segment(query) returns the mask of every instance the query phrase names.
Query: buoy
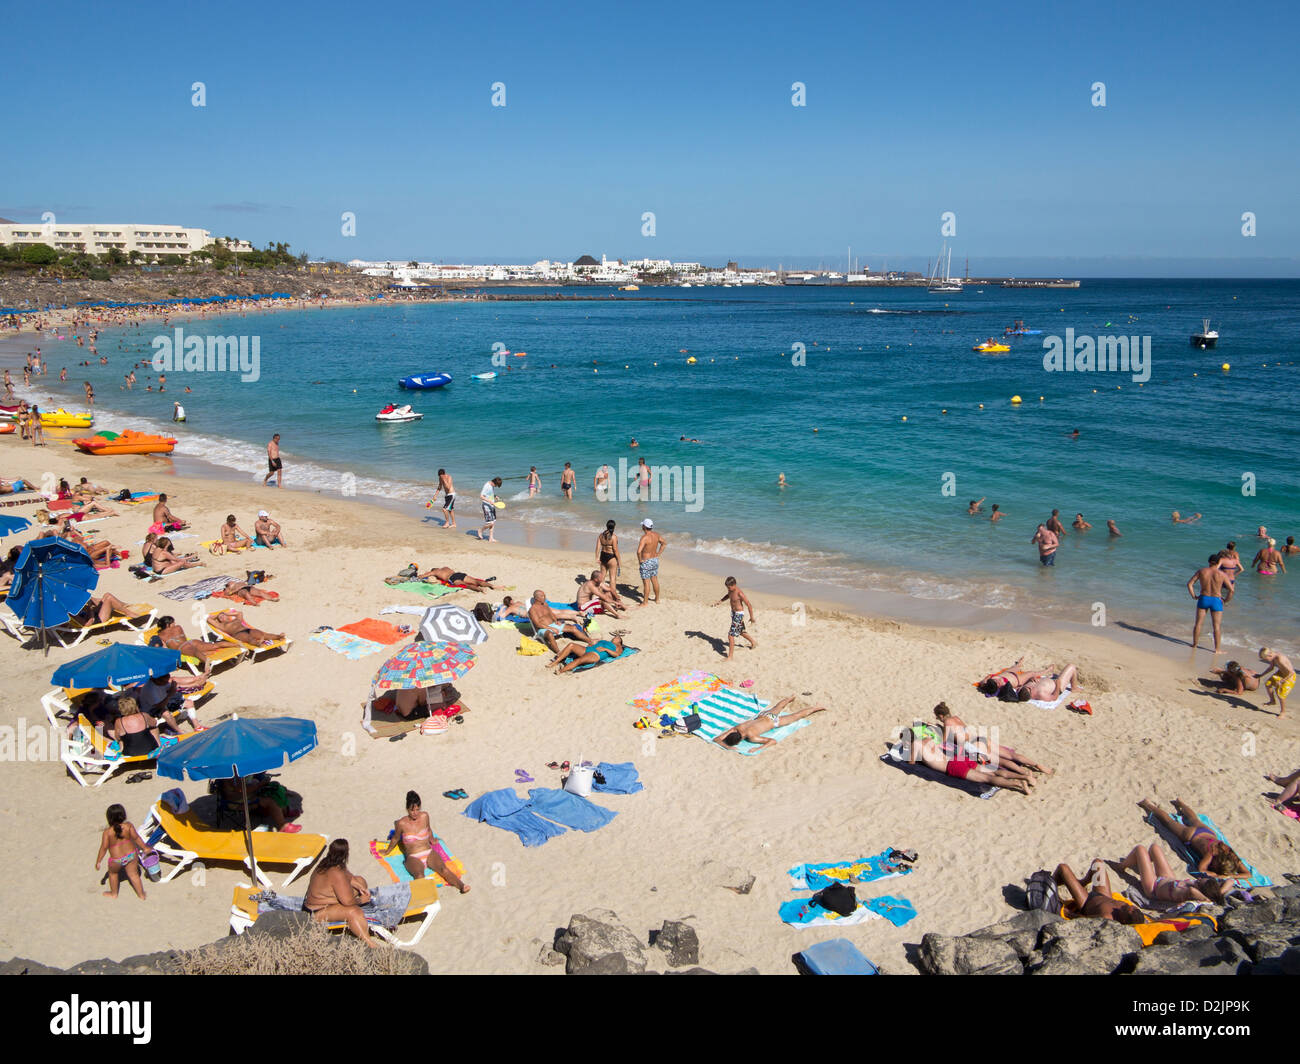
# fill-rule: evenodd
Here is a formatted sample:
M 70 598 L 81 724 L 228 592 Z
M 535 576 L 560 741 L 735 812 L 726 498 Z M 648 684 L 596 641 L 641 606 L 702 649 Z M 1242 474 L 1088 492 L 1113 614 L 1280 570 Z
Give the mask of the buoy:
M 902 421 L 905 422 L 908 420 L 907 416 L 902 416 Z
M 1222 371 L 1226 371 L 1230 370 L 1230 363 L 1224 363 L 1221 367 Z
M 1014 395 L 1010 400 L 1012 404 L 1019 404 L 1023 401 L 1019 395 Z
M 1198 373 L 1194 373 L 1193 376 L 1195 377 L 1193 378 L 1198 377 Z
M 1045 401 L 1045 397 L 1041 395 L 1040 396 L 1040 402 Z
M 819 429 L 814 427 L 812 431 L 815 433 L 819 433 Z
M 695 356 L 691 356 L 686 360 L 687 364 L 694 364 L 698 361 Z
M 984 409 L 984 404 L 980 403 L 979 405 L 979 409 Z
M 941 413 L 945 415 L 948 413 L 947 409 L 943 409 L 942 411 L 941 409 Z

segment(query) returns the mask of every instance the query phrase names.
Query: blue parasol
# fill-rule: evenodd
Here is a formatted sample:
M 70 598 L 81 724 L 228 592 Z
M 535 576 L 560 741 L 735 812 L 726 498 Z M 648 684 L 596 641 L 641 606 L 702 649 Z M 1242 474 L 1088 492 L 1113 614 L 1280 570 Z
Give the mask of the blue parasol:
M 59 537 L 48 537 L 28 541 L 16 564 L 7 602 L 24 626 L 41 629 L 43 646 L 48 654 L 45 630 L 65 623 L 85 607 L 98 581 L 98 573 L 88 552 L 79 545 Z
M 52 682 L 55 686 L 75 688 L 104 688 L 112 685 L 123 686 L 141 682 L 151 677 L 166 675 L 180 667 L 181 654 L 175 650 L 130 644 L 117 643 L 60 666 L 52 675 Z
M 31 526 L 31 521 L 24 517 L 18 516 L 0 515 L 0 538 L 25 530 Z

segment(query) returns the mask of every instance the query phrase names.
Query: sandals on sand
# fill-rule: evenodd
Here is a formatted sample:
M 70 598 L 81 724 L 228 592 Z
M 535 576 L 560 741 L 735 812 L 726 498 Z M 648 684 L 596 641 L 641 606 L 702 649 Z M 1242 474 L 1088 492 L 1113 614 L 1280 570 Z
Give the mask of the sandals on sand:
M 468 793 L 463 789 L 456 789 L 443 792 L 443 797 L 453 800 L 462 800 L 468 798 Z

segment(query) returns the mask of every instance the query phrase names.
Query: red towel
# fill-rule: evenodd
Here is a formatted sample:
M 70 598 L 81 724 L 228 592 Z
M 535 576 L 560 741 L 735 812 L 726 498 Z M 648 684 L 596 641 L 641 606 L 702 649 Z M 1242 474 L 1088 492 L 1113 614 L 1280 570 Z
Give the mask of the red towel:
M 383 644 L 394 644 L 411 638 L 410 634 L 403 634 L 393 625 L 374 618 L 368 618 L 340 627 L 336 630 L 356 635 L 359 637 Z

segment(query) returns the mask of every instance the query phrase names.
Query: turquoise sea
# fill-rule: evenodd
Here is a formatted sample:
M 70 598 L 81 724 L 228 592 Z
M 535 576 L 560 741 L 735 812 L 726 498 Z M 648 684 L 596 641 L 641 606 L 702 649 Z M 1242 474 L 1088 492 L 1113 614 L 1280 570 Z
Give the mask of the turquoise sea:
M 478 489 L 489 475 L 506 476 L 507 520 L 595 531 L 611 516 L 631 538 L 641 516 L 652 516 L 674 545 L 752 564 L 763 574 L 903 592 L 922 599 L 1024 610 L 1088 624 L 1099 601 L 1111 619 L 1188 637 L 1192 608 L 1183 584 L 1209 553 L 1233 538 L 1248 564 L 1262 523 L 1280 540 L 1300 533 L 1296 346 L 1300 338 L 1300 281 L 1087 281 L 1077 290 L 968 289 L 960 294 L 836 287 L 644 288 L 637 294 L 584 289 L 572 293 L 601 299 L 409 305 L 285 312 L 180 322 L 186 333 L 259 337 L 260 379 L 246 384 L 235 374 L 169 372 L 165 396 L 145 391 L 147 367 L 132 392 L 120 385 L 130 365 L 153 357 L 152 338 L 172 333 L 160 324 L 102 331 L 97 346 L 110 365 L 77 366 L 89 353 L 70 343 L 45 343 L 54 382 L 61 365 L 70 367 L 63 405 L 80 410 L 81 380 L 94 383 L 102 428 L 164 426 L 178 397 L 188 411 L 177 452 L 256 474 L 265 470 L 263 446 L 273 431 L 282 433 L 288 483 L 342 491 L 353 477 L 358 492 L 421 503 L 430 497 L 439 466 L 451 470 L 462 498 L 461 525 L 475 526 Z M 1289 643 L 1300 609 L 1300 555 L 1291 574 L 1271 579 L 1243 574 L 1224 628 L 1232 644 Z M 1046 372 L 1043 337 L 1076 334 L 1150 337 L 1150 379 L 1138 384 L 1132 372 Z M 691 471 L 694 500 L 596 503 L 590 491 L 595 468 L 638 459 Z M 1028 538 L 1055 506 L 1068 526 L 1078 510 L 1096 527 L 1066 536 L 1054 569 L 1042 570 Z M 1044 335 L 1014 338 L 1006 355 L 982 355 L 970 349 L 1017 319 Z M 401 392 L 395 380 L 405 374 L 444 371 L 455 379 L 439 392 Z M 387 402 L 409 402 L 426 416 L 418 423 L 379 426 L 372 417 Z M 1007 513 L 998 525 L 965 516 L 966 503 L 981 496 Z M 1207 316 L 1222 335 L 1217 350 L 1201 351 L 1188 343 Z M 568 504 L 559 495 L 559 472 L 568 460 L 578 473 L 579 498 Z M 527 501 L 523 478 L 531 464 L 543 473 L 544 495 Z M 1172 525 L 1174 510 L 1205 515 L 1197 525 Z M 494 343 L 513 353 L 494 367 Z M 1116 520 L 1123 538 L 1107 537 L 1108 518 Z

